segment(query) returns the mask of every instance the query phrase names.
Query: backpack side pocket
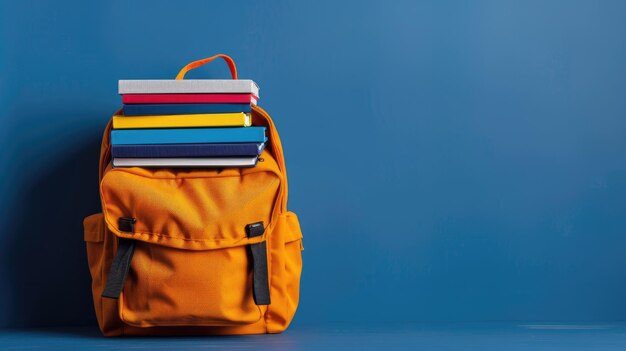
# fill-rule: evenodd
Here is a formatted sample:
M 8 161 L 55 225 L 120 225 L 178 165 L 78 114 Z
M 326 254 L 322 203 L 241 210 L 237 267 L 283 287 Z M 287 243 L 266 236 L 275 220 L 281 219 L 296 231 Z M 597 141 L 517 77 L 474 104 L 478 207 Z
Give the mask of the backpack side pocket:
M 84 230 L 84 240 L 86 243 L 89 269 L 92 277 L 94 280 L 100 277 L 101 261 L 104 237 L 104 221 L 102 213 L 98 213 L 86 217 L 83 222 Z
M 102 327 L 102 309 L 100 291 L 104 285 L 103 275 L 102 271 L 104 263 L 104 243 L 105 225 L 102 213 L 96 213 L 85 218 L 83 222 L 84 230 L 84 240 L 86 244 L 88 263 L 89 269 L 92 279 L 92 289 L 95 309 L 98 322 Z
M 272 247 L 270 252 L 271 258 L 271 282 L 272 304 L 268 306 L 267 324 L 269 333 L 279 333 L 283 331 L 289 326 L 298 306 L 300 281 L 302 269 L 302 234 L 299 222 L 295 212 L 286 212 L 281 214 L 271 234 Z

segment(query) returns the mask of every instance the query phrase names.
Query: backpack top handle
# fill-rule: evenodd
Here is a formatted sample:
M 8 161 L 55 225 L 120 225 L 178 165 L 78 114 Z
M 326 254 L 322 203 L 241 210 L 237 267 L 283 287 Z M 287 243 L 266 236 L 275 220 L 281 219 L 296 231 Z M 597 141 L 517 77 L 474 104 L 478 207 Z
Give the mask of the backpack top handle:
M 217 58 L 221 58 L 225 60 L 229 67 L 231 74 L 233 80 L 237 80 L 237 71 L 236 66 L 234 60 L 230 56 L 223 54 L 217 54 L 217 55 L 207 58 L 195 61 L 188 64 L 181 69 L 177 75 L 175 79 L 178 80 L 182 80 L 187 72 L 191 70 L 204 65 L 212 61 Z

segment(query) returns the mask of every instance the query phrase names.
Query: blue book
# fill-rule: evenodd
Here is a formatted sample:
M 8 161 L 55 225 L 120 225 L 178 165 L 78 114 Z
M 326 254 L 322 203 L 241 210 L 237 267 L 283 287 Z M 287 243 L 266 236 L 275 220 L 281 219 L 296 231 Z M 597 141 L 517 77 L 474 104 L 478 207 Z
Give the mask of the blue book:
M 166 144 L 114 145 L 112 147 L 112 157 L 117 158 L 154 158 L 195 157 L 225 157 L 248 156 L 256 156 L 260 155 L 265 146 L 265 143 L 209 143 L 205 144 Z
M 242 112 L 247 113 L 251 112 L 251 104 L 123 104 L 123 115 L 129 116 L 146 115 L 165 115 L 188 114 L 224 113 L 237 113 Z
M 265 127 L 254 127 L 216 128 L 188 128 L 166 129 L 125 129 L 111 131 L 111 145 L 140 144 L 182 144 L 205 143 L 262 143 L 266 141 L 265 132 Z

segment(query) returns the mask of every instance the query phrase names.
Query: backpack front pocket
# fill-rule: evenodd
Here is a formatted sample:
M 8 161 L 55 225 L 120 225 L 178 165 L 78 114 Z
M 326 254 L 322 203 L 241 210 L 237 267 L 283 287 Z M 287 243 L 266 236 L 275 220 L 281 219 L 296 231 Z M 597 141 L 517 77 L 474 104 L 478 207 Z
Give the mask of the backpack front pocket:
M 118 279 L 118 284 L 107 282 L 107 286 L 119 287 L 116 294 L 106 287 L 103 296 L 119 298 L 119 314 L 122 321 L 129 325 L 141 327 L 164 326 L 229 326 L 255 323 L 261 319 L 265 305 L 269 304 L 268 269 L 266 239 L 278 210 L 277 200 L 280 196 L 282 178 L 272 156 L 264 153 L 264 162 L 250 169 L 198 170 L 191 171 L 166 169 L 108 168 L 101 183 L 104 219 L 108 228 L 118 239 L 117 254 L 107 278 L 111 280 Z M 262 295 L 264 285 L 268 295 Z
M 144 242 L 140 242 L 136 245 L 130 269 L 119 304 L 120 318 L 127 324 L 142 327 L 188 325 L 218 326 L 254 323 L 261 318 L 261 309 L 254 301 L 252 293 L 252 272 L 246 246 L 202 251 L 190 251 L 149 244 Z

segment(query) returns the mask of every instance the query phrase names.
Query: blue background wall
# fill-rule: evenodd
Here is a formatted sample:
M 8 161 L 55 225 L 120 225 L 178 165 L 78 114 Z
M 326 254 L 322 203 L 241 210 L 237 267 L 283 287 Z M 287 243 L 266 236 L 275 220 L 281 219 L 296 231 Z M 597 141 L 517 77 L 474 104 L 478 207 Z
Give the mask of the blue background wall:
M 285 145 L 290 179 L 290 207 L 299 214 L 305 234 L 305 263 L 301 305 L 295 323 L 348 320 L 383 321 L 551 320 L 572 321 L 626 319 L 626 3 L 618 1 L 524 1 L 421 2 L 411 1 L 339 3 L 335 1 L 295 2 L 171 2 L 153 1 L 108 1 L 95 5 L 87 1 L 4 1 L 0 6 L 0 166 L 0 326 L 94 324 L 82 234 L 82 218 L 98 210 L 97 161 L 101 131 L 112 112 L 118 107 L 117 80 L 127 78 L 171 78 L 187 62 L 221 52 L 234 56 L 242 78 L 254 78 L 262 88 L 261 104 L 274 116 Z M 219 63 L 192 73 L 190 77 L 227 78 L 227 66 Z

